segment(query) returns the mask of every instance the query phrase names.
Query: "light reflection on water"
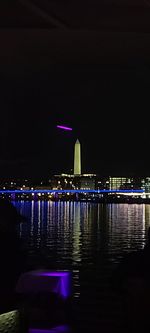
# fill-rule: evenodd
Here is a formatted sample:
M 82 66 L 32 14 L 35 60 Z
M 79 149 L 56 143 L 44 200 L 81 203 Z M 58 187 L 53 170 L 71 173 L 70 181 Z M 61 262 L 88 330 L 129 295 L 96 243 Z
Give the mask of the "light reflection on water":
M 83 269 L 99 269 L 101 265 L 109 267 L 119 262 L 125 253 L 133 251 L 137 249 L 142 249 L 145 243 L 147 230 L 150 225 L 150 205 L 138 204 L 103 204 L 72 202 L 31 201 L 28 202 L 21 201 L 13 203 L 21 213 L 26 216 L 28 222 L 20 227 L 20 236 L 28 245 L 29 256 L 38 262 L 40 260 L 45 260 L 49 263 L 49 267 L 56 267 L 59 269 L 72 269 L 74 277 L 75 297 L 79 296 L 80 292 L 79 284 L 79 272 Z

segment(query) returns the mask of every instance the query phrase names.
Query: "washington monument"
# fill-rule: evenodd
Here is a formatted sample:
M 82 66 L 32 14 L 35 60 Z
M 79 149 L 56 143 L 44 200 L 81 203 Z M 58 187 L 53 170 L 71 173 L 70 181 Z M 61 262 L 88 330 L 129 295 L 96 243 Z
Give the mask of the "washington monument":
M 81 175 L 81 146 L 79 141 L 77 138 L 74 148 L 74 175 Z

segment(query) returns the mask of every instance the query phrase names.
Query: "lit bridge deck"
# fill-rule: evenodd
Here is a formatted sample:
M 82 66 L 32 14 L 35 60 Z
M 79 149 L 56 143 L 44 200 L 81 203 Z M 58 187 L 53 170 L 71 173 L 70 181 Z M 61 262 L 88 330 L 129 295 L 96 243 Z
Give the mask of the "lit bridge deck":
M 66 193 L 73 194 L 79 193 L 97 194 L 106 194 L 104 193 L 113 194 L 133 194 L 140 195 L 145 194 L 145 191 L 140 189 L 139 190 L 135 189 L 129 190 L 87 190 L 89 189 L 81 190 L 83 189 L 78 190 L 74 190 L 70 189 L 62 190 L 40 189 L 26 190 L 22 189 L 18 190 L 8 190 L 2 189 L 1 191 L 0 189 L 0 194 L 38 194 L 38 193 L 45 194 L 68 194 Z

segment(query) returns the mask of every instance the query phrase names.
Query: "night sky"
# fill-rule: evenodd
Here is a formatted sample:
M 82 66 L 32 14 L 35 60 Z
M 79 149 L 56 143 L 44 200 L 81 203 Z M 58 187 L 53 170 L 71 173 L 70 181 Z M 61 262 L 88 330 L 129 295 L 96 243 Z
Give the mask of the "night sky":
M 0 178 L 46 178 L 53 174 L 64 172 L 70 172 L 73 167 L 73 155 L 74 143 L 78 137 L 82 146 L 82 172 L 87 173 L 96 173 L 100 175 L 123 176 L 129 175 L 150 176 L 150 134 L 148 117 L 150 108 L 150 73 L 149 62 L 141 58 L 134 59 L 134 53 L 130 58 L 130 48 L 127 53 L 129 61 L 118 56 L 112 62 L 111 49 L 114 57 L 113 42 L 105 60 L 105 53 L 99 62 L 90 49 L 90 55 L 81 49 L 81 59 L 75 55 L 70 57 L 66 49 L 60 61 L 52 61 L 39 44 L 39 48 L 33 50 L 26 52 L 26 44 L 22 50 L 15 45 L 15 51 L 7 47 L 3 49 L 0 70 L 0 143 L 1 150 L 0 159 Z M 56 128 L 57 123 L 73 127 L 73 132 L 65 132 Z M 77 56 L 79 54 L 81 44 L 78 44 Z M 6 46 L 5 37 L 2 46 Z M 56 47 L 55 53 L 59 52 Z M 99 55 L 101 50 L 99 46 Z

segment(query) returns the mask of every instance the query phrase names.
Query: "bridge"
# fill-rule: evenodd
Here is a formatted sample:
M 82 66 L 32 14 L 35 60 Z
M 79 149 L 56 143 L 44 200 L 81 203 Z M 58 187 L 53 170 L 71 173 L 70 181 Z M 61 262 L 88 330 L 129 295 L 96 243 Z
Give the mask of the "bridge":
M 139 202 L 140 198 L 144 199 L 150 197 L 143 189 L 130 189 L 119 190 L 115 189 L 111 190 L 106 189 L 108 190 L 100 189 L 102 190 L 79 189 L 80 190 L 74 189 L 67 189 L 63 190 L 55 189 L 25 189 L 21 188 L 23 189 L 1 189 L 0 192 L 0 196 L 4 198 L 8 198 L 11 200 L 47 200 L 51 200 L 55 201 L 62 200 L 67 200 L 80 201 L 89 200 L 93 201 L 98 200 L 102 201 L 114 199 L 121 200 L 118 198 L 123 198 L 124 196 L 124 199 L 128 197 L 133 198 L 137 198 L 138 196 L 138 200 Z
M 1 189 L 0 192 L 0 194 L 39 194 L 56 194 L 54 193 L 61 194 L 68 194 L 66 193 L 73 194 L 79 193 L 97 194 L 106 194 L 104 193 L 112 194 L 110 193 L 119 194 L 143 194 L 146 192 L 142 189 L 134 189 L 114 190 L 116 189 L 110 190 L 104 190 L 106 189 L 99 190 L 81 189 L 80 190 L 72 189 L 61 190 L 57 189 L 35 189 L 26 190 L 26 189 L 9 190 Z

